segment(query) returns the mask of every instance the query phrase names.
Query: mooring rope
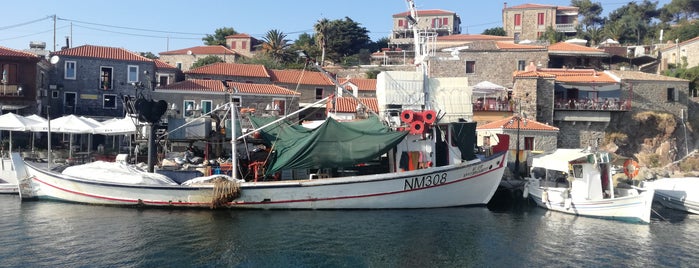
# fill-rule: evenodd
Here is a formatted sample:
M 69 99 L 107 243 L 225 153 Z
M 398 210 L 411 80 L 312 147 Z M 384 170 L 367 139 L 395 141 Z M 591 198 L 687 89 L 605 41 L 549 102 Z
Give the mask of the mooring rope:
M 234 200 L 240 196 L 240 187 L 239 183 L 223 178 L 215 178 L 214 181 L 214 186 L 211 205 L 212 209 L 223 207 L 228 203 Z

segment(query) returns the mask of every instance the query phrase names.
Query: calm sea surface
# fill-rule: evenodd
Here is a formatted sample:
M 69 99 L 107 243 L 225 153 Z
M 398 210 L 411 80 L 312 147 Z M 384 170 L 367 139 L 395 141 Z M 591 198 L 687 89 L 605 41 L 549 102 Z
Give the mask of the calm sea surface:
M 410 210 L 342 211 L 226 211 L 117 208 L 50 202 L 20 202 L 18 195 L 0 195 L 0 267 L 403 267 L 677 267 L 699 267 L 699 215 L 690 215 L 656 207 L 663 219 L 655 215 L 651 225 L 634 224 L 554 213 L 528 205 L 502 208 L 474 207 Z

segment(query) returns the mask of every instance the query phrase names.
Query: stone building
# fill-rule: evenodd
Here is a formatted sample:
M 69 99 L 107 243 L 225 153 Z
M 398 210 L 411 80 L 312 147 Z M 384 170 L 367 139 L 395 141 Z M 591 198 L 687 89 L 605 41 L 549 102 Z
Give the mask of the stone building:
M 548 68 L 577 68 L 598 69 L 596 70 L 610 69 L 611 61 L 611 55 L 604 50 L 566 42 L 559 42 L 548 46 L 549 61 Z
M 161 61 L 173 66 L 182 71 L 186 71 L 190 70 L 195 62 L 203 58 L 211 56 L 215 56 L 228 63 L 235 63 L 240 56 L 237 52 L 221 45 L 216 45 L 214 46 L 199 46 L 169 51 L 161 52 L 159 54 Z
M 48 103 L 52 117 L 70 114 L 98 117 L 123 117 L 125 113 L 122 97 L 137 96 L 139 87 L 134 84 L 142 84 L 144 89 L 151 89 L 155 83 L 155 71 L 156 65 L 154 61 L 121 48 L 87 45 L 64 49 L 51 54 L 51 61 L 54 66 L 54 73 L 49 84 L 50 96 Z
M 670 113 L 679 118 L 688 107 L 688 81 L 686 80 L 632 71 L 608 71 L 600 72 L 590 69 L 531 69 L 514 73 L 515 82 L 512 92 L 512 96 L 521 114 L 528 118 L 536 118 L 537 121 L 559 127 L 558 148 L 581 148 L 596 144 L 604 139 L 606 131 L 610 125 L 618 125 L 631 119 L 633 114 L 644 111 L 658 111 Z
M 681 67 L 686 63 L 686 68 L 690 68 L 694 67 L 699 66 L 699 36 L 676 44 L 667 46 L 659 51 L 661 62 L 660 70 L 665 70 L 669 69 L 669 65 L 679 66 Z
M 17 50 L 3 47 L 0 47 L 0 72 L 3 74 L 0 82 L 0 108 L 2 113 L 11 112 L 23 114 L 41 113 L 46 96 L 46 89 L 48 85 L 49 73 L 48 61 L 32 53 Z
M 262 42 L 258 40 L 247 34 L 242 33 L 238 34 L 226 36 L 226 46 L 242 56 L 247 57 L 252 57 L 255 53 L 259 46 Z
M 184 75 L 182 71 L 174 66 L 168 64 L 158 59 L 154 60 L 156 67 L 156 87 L 161 86 L 165 86 L 169 84 L 184 80 Z
M 518 159 L 516 155 L 519 153 L 519 158 L 520 163 L 519 167 L 521 172 L 526 172 L 526 165 L 529 155 L 533 152 L 537 152 L 551 151 L 558 148 L 557 142 L 557 138 L 559 134 L 559 128 L 517 115 L 512 115 L 477 127 L 477 145 L 487 148 L 499 144 L 496 134 L 506 134 L 510 137 L 509 148 L 508 162 L 513 163 Z
M 307 120 L 320 120 L 325 119 L 326 115 L 325 110 L 325 104 L 312 105 L 316 102 L 330 95 L 336 93 L 336 85 L 327 77 L 319 72 L 300 70 L 270 70 L 271 79 L 273 84 L 300 93 L 300 97 L 297 104 L 302 108 L 310 108 L 300 114 L 300 117 Z
M 568 36 L 573 36 L 577 32 L 579 8 L 571 6 L 560 6 L 537 4 L 525 4 L 509 7 L 505 4 L 502 11 L 502 17 L 503 27 L 509 37 L 513 37 L 516 43 L 520 41 L 529 40 L 538 40 L 549 27 L 553 28 L 555 31 L 564 33 Z
M 540 64 L 546 66 L 548 62 L 548 56 L 546 48 L 541 46 L 523 45 L 515 44 L 504 41 L 476 41 L 461 43 L 460 46 L 439 50 L 430 62 L 430 77 L 468 77 L 469 85 L 472 86 L 481 82 L 488 81 L 509 88 L 513 85 L 512 75 L 513 71 L 524 70 L 526 66 L 532 63 Z
M 455 12 L 444 10 L 418 10 L 417 13 L 416 27 L 422 32 L 429 32 L 431 37 L 445 36 L 457 34 L 461 34 L 461 29 L 460 25 L 461 21 L 460 17 Z M 389 39 L 389 44 L 403 49 L 414 50 L 413 46 L 414 44 L 413 38 L 414 34 L 411 26 L 413 23 L 407 18 L 411 15 L 409 11 L 399 13 L 392 15 L 393 21 L 392 33 Z
M 376 79 L 358 78 L 342 78 L 337 80 L 343 88 L 344 87 L 345 89 L 356 97 L 376 98 L 376 89 L 377 81 Z M 342 96 L 347 93 L 339 90 L 338 95 Z

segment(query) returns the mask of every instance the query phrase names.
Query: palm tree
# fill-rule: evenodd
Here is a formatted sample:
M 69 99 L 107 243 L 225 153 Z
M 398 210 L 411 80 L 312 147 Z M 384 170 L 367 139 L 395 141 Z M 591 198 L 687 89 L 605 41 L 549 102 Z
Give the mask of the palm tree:
M 617 41 L 620 41 L 621 35 L 623 34 L 624 30 L 623 25 L 617 21 L 613 22 L 610 22 L 605 24 L 603 31 L 604 33 L 607 37 Z
M 590 39 L 590 46 L 592 47 L 596 45 L 600 42 L 603 37 L 603 32 L 602 28 L 592 25 L 594 26 L 587 26 L 584 35 Z
M 285 60 L 289 54 L 288 49 L 290 46 L 289 40 L 285 39 L 287 35 L 276 29 L 274 29 L 267 32 L 263 38 L 263 42 L 261 50 L 265 53 L 269 54 L 272 58 L 280 62 Z
M 325 52 L 327 37 L 326 35 L 329 24 L 330 23 L 328 19 L 324 18 L 320 20 L 314 25 L 314 27 L 316 34 L 316 41 L 318 45 L 321 49 L 322 50 L 321 59 L 320 64 L 321 62 L 321 66 L 323 65 L 325 56 Z

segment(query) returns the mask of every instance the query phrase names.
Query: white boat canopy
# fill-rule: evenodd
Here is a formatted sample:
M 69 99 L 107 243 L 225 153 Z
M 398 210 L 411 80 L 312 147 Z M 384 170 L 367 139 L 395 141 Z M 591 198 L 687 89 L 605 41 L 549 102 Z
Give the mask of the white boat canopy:
M 483 81 L 473 86 L 472 90 L 474 95 L 475 94 L 489 94 L 505 92 L 506 88 L 504 87 L 488 81 Z
M 568 167 L 570 162 L 582 158 L 584 158 L 591 154 L 591 153 L 583 151 L 582 149 L 558 149 L 551 153 L 534 156 L 532 160 L 532 167 L 539 167 L 544 168 L 550 170 L 555 170 L 562 171 L 568 173 Z

